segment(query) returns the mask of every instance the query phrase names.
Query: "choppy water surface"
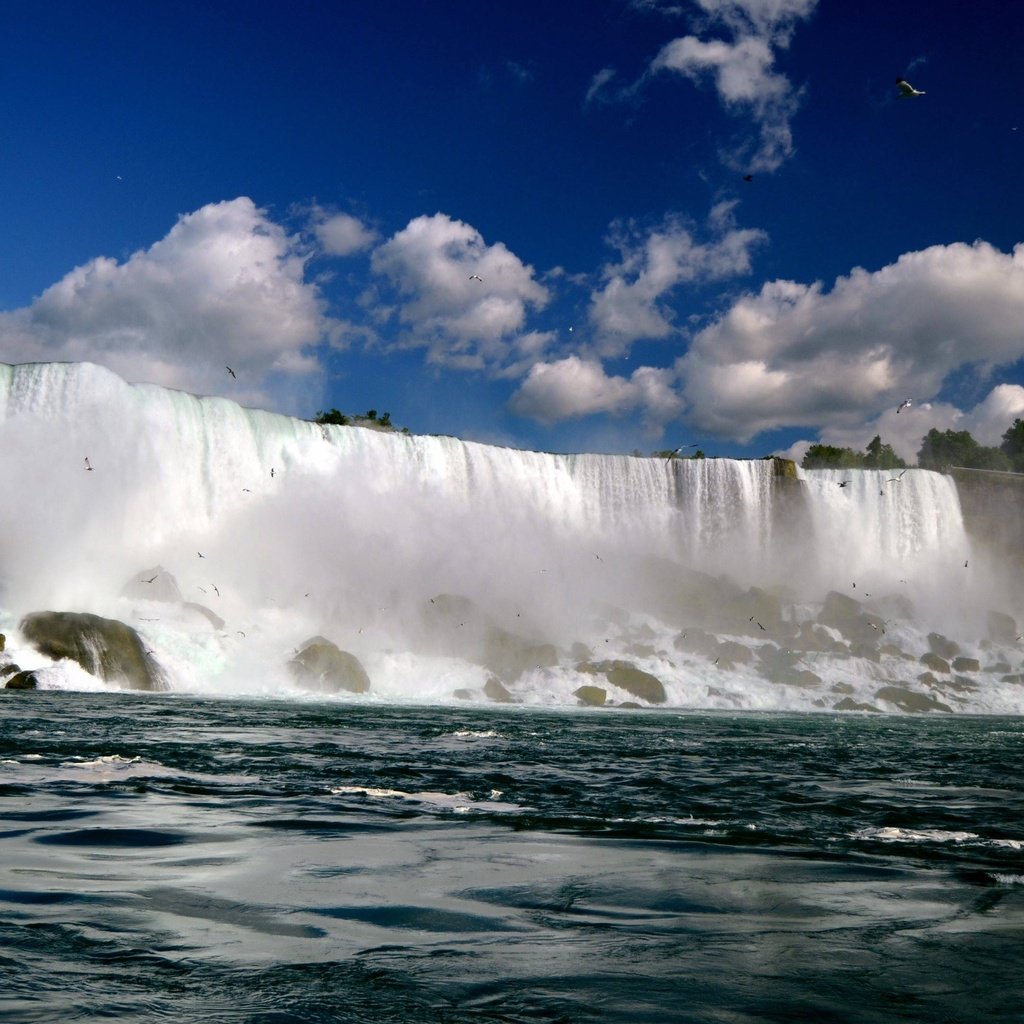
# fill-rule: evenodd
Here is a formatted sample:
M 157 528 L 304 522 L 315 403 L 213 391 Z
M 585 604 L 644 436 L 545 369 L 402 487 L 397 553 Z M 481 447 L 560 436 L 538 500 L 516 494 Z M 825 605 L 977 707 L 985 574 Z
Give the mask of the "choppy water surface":
M 42 692 L 3 695 L 0 779 L 4 872 L 0 897 L 0 1012 L 5 1023 L 90 1020 L 242 1022 L 683 1021 L 1020 1021 L 1024 999 L 1024 720 L 999 718 L 909 718 L 601 712 L 199 700 L 191 697 Z

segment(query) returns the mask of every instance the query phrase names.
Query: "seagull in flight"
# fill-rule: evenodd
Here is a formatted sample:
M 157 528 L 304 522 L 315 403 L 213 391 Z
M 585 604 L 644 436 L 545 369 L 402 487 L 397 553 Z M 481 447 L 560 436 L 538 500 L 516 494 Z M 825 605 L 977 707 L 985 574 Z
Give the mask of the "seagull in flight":
M 925 92 L 915 89 L 908 81 L 901 77 L 896 79 L 896 84 L 899 88 L 900 98 L 914 98 L 925 95 Z
M 149 584 L 153 583 L 160 573 L 158 573 L 152 577 L 148 579 L 143 579 L 142 582 Z
M 87 471 L 93 471 L 93 468 L 88 457 L 84 457 L 84 469 Z
M 226 366 L 227 371 L 233 379 L 237 379 L 237 376 L 234 370 L 230 366 Z
M 680 446 L 675 449 L 670 453 L 673 457 L 678 455 L 681 451 L 687 448 L 694 447 L 699 447 L 699 442 L 695 443 L 685 444 Z
M 905 469 L 895 477 L 891 478 L 887 478 L 887 482 L 900 482 L 903 476 L 908 471 Z
M 483 284 L 482 279 L 478 274 L 473 274 L 469 276 L 469 280 L 475 280 Z
M 896 411 L 898 415 L 901 410 L 912 406 L 912 399 L 907 398 L 899 405 Z
M 838 482 L 838 487 L 842 488 L 846 487 L 850 482 L 850 480 L 844 480 Z

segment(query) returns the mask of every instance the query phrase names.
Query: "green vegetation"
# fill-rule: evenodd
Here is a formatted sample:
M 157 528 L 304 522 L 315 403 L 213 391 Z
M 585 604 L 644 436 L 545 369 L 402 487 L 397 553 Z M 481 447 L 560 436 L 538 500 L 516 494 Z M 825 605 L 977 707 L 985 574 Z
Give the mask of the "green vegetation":
M 1013 470 L 1017 472 L 1024 472 L 1024 420 L 1018 418 L 1004 434 L 1000 448 L 1010 460 Z
M 921 468 L 939 470 L 952 466 L 975 469 L 1002 470 L 1012 470 L 1011 458 L 1004 449 L 980 446 L 968 431 L 939 431 L 933 427 L 924 438 L 918 456 L 918 464 Z
M 314 422 L 318 424 L 348 425 L 351 419 L 335 408 L 333 408 L 328 411 L 318 411 L 315 418 Z
M 829 445 L 819 444 L 813 445 L 807 450 L 801 463 L 802 468 L 809 469 L 829 468 L 834 469 L 891 469 L 904 468 L 906 464 L 894 451 L 891 446 L 882 442 L 877 434 L 867 446 L 864 453 L 859 453 L 849 448 L 841 448 Z

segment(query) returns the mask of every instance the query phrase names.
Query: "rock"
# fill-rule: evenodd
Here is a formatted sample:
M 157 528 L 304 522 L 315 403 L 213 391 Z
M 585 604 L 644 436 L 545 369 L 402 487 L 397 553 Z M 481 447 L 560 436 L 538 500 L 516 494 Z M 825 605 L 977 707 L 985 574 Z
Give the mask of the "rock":
M 919 683 L 926 687 L 934 687 L 939 685 L 939 680 L 931 671 L 926 671 L 919 674 L 917 678 Z
M 777 596 L 755 586 L 744 593 L 723 603 L 720 608 L 716 626 L 721 632 L 746 634 L 763 637 L 766 633 L 776 636 L 783 632 L 782 602 Z
M 727 641 L 721 641 L 718 646 L 719 656 L 723 662 L 728 661 L 730 665 L 750 663 L 754 658 L 754 652 L 743 644 L 735 641 Z
M 13 662 L 0 667 L 0 677 L 8 676 L 21 671 L 21 669 L 19 665 Z M 1008 665 L 1007 670 L 1010 669 Z
M 365 693 L 370 689 L 370 680 L 362 664 L 354 655 L 339 648 L 332 642 L 318 635 L 305 642 L 300 648 L 295 658 L 288 662 L 288 668 L 295 682 L 304 688 L 326 693 L 346 692 Z
M 948 661 L 958 654 L 960 649 L 958 644 L 937 633 L 933 632 L 928 634 L 928 641 L 931 652 Z
M 610 668 L 605 670 L 606 677 L 611 684 L 630 693 L 635 696 L 650 703 L 664 703 L 667 699 L 663 684 L 653 675 L 638 669 L 630 663 L 621 661 L 613 661 Z
M 800 624 L 791 645 L 795 649 L 828 653 L 845 653 L 848 649 L 845 643 L 835 637 L 823 626 L 816 623 L 805 622 Z
M 147 651 L 138 633 L 122 622 L 86 613 L 42 611 L 29 614 L 21 622 L 20 629 L 25 638 L 37 651 L 55 660 L 66 658 L 76 661 L 86 671 L 102 680 L 135 690 L 160 691 L 169 689 L 158 663 Z
M 862 711 L 879 713 L 880 709 L 871 705 L 855 701 L 848 697 L 844 697 L 833 705 L 833 710 L 844 711 Z
M 873 642 L 862 640 L 855 640 L 850 643 L 849 650 L 850 656 L 871 661 L 875 663 L 879 663 L 881 659 L 881 653 L 877 645 Z
M 979 672 L 981 668 L 980 662 L 976 659 L 962 656 L 958 656 L 952 659 L 952 667 L 955 672 Z
M 19 690 L 33 690 L 38 688 L 38 680 L 35 671 L 19 671 L 8 680 L 5 686 L 6 689 Z
M 164 602 L 181 602 L 183 598 L 174 576 L 163 567 L 159 565 L 138 573 L 123 586 L 122 595 L 131 599 L 140 599 Z
M 922 712 L 939 711 L 952 713 L 952 708 L 928 695 L 914 692 L 898 686 L 885 686 L 876 691 L 875 698 L 892 704 L 904 712 Z
M 607 694 L 604 688 L 592 685 L 582 685 L 572 694 L 577 697 L 581 705 L 586 706 L 603 706 L 606 702 L 607 698 Z
M 827 596 L 823 606 L 817 617 L 819 623 L 836 629 L 849 641 L 857 641 L 875 646 L 884 627 L 884 619 L 872 613 L 865 612 L 859 601 L 849 596 L 832 590 Z
M 691 627 L 681 632 L 673 642 L 676 649 L 686 653 L 693 653 L 702 655 L 712 660 L 719 656 L 719 642 L 716 636 L 698 627 Z
M 453 697 L 462 700 L 475 700 L 479 699 L 479 693 L 470 689 L 460 688 L 453 691 Z
M 0 632 L 0 652 L 5 651 L 6 641 L 6 636 Z
M 603 674 L 610 684 L 625 690 L 637 697 L 650 703 L 664 703 L 667 697 L 662 683 L 654 676 L 637 668 L 629 662 L 618 660 L 609 660 L 600 662 L 582 662 L 576 665 L 577 671 L 592 675 Z
M 515 697 L 501 681 L 492 675 L 487 680 L 484 687 L 484 693 L 490 700 L 500 703 L 511 703 L 515 702 Z
M 920 657 L 919 661 L 932 671 L 944 674 L 949 674 L 951 670 L 949 662 L 935 653 L 927 652 Z
M 582 642 L 577 641 L 573 643 L 570 649 L 570 657 L 576 661 L 590 661 L 593 657 L 593 652 L 591 648 Z
M 224 620 L 218 616 L 215 612 L 201 604 L 193 602 L 184 602 L 183 608 L 200 616 L 205 619 L 215 630 L 222 630 L 225 624 Z
M 1013 644 L 1019 633 L 1016 620 L 1009 615 L 998 611 L 990 610 L 987 616 L 987 634 L 989 639 L 995 642 L 1003 644 Z
M 615 706 L 619 709 L 634 710 L 642 710 L 644 706 L 632 701 L 624 701 Z
M 958 693 L 968 693 L 977 691 L 978 687 L 974 681 L 967 677 L 960 675 L 955 675 L 952 680 L 945 683 L 948 688 Z
M 839 682 L 830 687 L 832 692 L 845 695 L 849 695 L 855 692 L 854 688 L 851 684 Z

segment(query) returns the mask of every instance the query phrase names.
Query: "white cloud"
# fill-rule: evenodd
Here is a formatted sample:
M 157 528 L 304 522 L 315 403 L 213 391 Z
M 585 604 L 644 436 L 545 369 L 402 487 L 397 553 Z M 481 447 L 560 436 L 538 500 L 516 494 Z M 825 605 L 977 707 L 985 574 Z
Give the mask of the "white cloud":
M 773 171 L 793 153 L 790 122 L 798 106 L 799 94 L 788 79 L 774 69 L 776 53 L 788 46 L 797 22 L 810 16 L 818 0 L 697 0 L 709 25 L 722 24 L 732 33 L 732 40 L 702 39 L 694 35 L 678 38 L 665 45 L 648 67 L 649 74 L 667 71 L 678 73 L 697 83 L 710 75 L 725 109 L 733 114 L 749 116 L 757 127 L 759 140 L 741 145 L 728 161 L 751 171 Z
M 968 365 L 985 374 L 1024 357 L 1024 245 L 1006 255 L 985 242 L 939 246 L 905 254 L 876 273 L 857 268 L 826 292 L 820 282 L 809 286 L 780 280 L 764 285 L 759 293 L 743 297 L 715 322 L 696 335 L 687 354 L 677 363 L 692 418 L 701 427 L 743 442 L 767 429 L 801 424 L 834 431 L 861 426 L 877 416 L 895 416 L 895 408 L 905 396 L 919 405 L 899 415 L 901 430 L 920 413 L 919 403 L 933 399 L 950 373 Z
M 500 368 L 516 356 L 517 338 L 524 327 L 528 310 L 544 308 L 549 298 L 548 290 L 535 280 L 533 268 L 523 263 L 500 242 L 487 245 L 478 231 L 469 225 L 441 213 L 416 218 L 375 251 L 371 260 L 374 272 L 387 280 L 398 293 L 398 318 L 407 329 L 402 344 L 428 348 L 428 361 L 461 369 Z
M 595 74 L 591 80 L 585 95 L 584 103 L 588 104 L 597 98 L 601 96 L 607 86 L 617 74 L 616 70 L 610 67 L 606 67 Z
M 631 343 L 642 338 L 663 338 L 673 332 L 672 311 L 663 301 L 679 284 L 704 280 L 718 280 L 750 271 L 751 249 L 767 237 L 763 231 L 732 227 L 731 204 L 721 204 L 712 211 L 709 221 L 717 236 L 707 243 L 697 242 L 688 228 L 677 218 L 668 218 L 661 227 L 640 238 L 636 230 L 613 225 L 612 244 L 619 249 L 620 260 L 603 268 L 604 285 L 592 294 L 589 319 L 594 330 L 597 350 L 603 356 L 619 355 L 627 351 Z
M 377 233 L 365 225 L 356 217 L 343 213 L 330 213 L 319 207 L 313 209 L 312 229 L 324 253 L 335 256 L 347 256 L 368 249 L 379 239 Z
M 508 404 L 511 411 L 548 425 L 567 419 L 602 413 L 619 416 L 635 409 L 640 411 L 649 430 L 659 434 L 663 425 L 678 416 L 682 410 L 682 401 L 673 389 L 674 376 L 672 371 L 641 366 L 628 378 L 607 375 L 598 361 L 572 355 L 556 362 L 535 364 Z
M 229 393 L 242 400 L 274 406 L 273 394 L 267 390 L 275 374 L 307 374 L 319 368 L 311 349 L 333 330 L 317 288 L 304 280 L 305 260 L 296 241 L 246 197 L 209 205 L 181 217 L 166 237 L 122 263 L 101 256 L 71 271 L 26 308 L 0 314 L 0 338 L 6 358 L 12 361 L 94 361 L 133 381 L 147 381 L 200 393 Z M 235 369 L 239 383 L 229 390 L 225 366 Z

